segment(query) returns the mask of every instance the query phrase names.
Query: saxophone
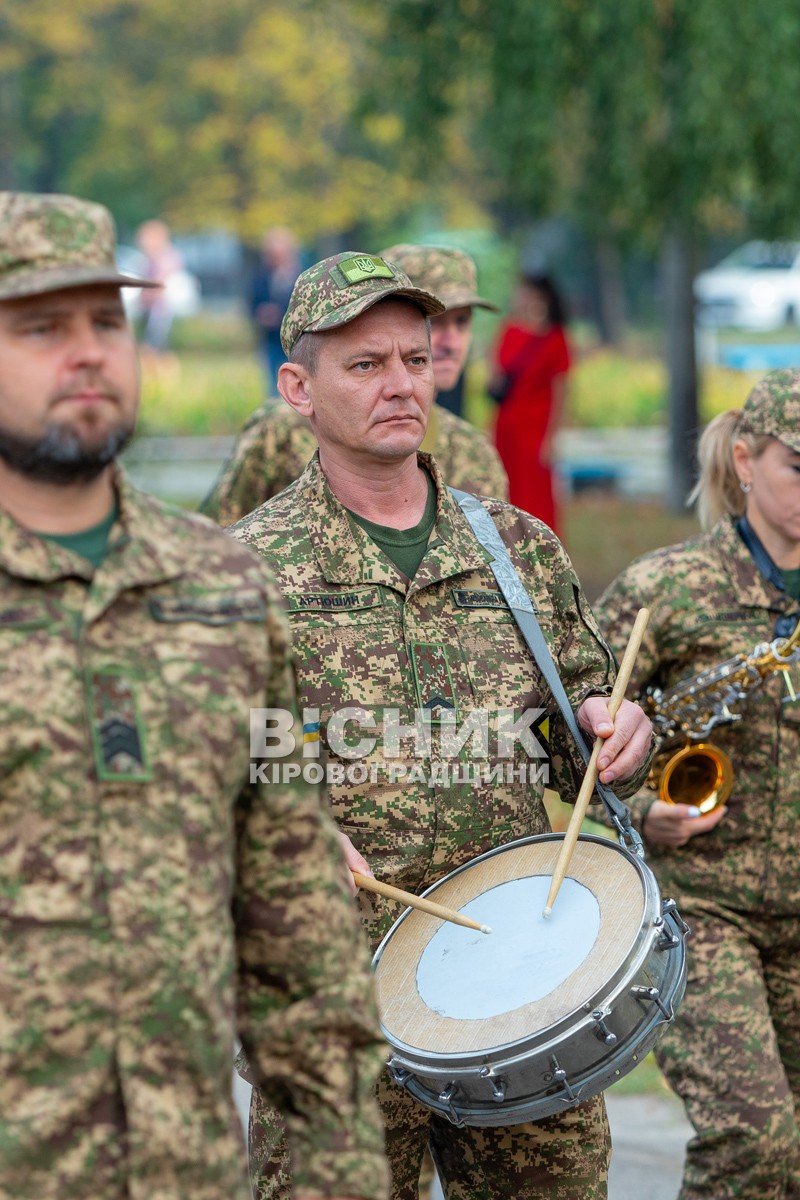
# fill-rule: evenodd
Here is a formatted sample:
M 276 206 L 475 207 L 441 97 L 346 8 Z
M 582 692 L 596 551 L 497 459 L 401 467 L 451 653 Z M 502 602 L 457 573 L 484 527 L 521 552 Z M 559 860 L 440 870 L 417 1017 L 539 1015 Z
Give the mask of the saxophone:
M 756 645 L 750 653 L 741 653 L 668 689 L 647 688 L 641 704 L 652 721 L 657 740 L 657 751 L 647 784 L 666 802 L 693 804 L 704 814 L 725 803 L 733 787 L 733 769 L 729 755 L 706 739 L 714 727 L 739 721 L 745 715 L 744 706 L 751 695 L 769 676 L 782 671 L 787 691 L 784 703 L 798 700 L 788 669 L 800 659 L 800 623 L 799 619 L 791 635 Z

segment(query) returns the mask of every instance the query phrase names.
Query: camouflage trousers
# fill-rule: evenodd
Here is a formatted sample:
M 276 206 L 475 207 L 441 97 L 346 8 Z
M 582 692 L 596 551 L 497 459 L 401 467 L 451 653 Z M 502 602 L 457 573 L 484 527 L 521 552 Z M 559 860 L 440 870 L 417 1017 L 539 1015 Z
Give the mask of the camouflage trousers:
M 606 1200 L 610 1142 L 604 1100 L 599 1096 L 573 1109 L 538 1122 L 499 1128 L 458 1128 L 426 1109 L 384 1075 L 377 1088 L 387 1128 L 386 1148 L 392 1175 L 391 1200 L 417 1200 L 420 1195 L 420 1175 L 427 1146 L 431 1151 L 447 1200 L 597 1200 Z M 251 1179 L 256 1200 L 291 1200 L 291 1185 L 288 1153 L 277 1113 L 262 1100 L 254 1088 L 250 1112 L 250 1157 Z
M 696 1135 L 689 1143 L 680 1200 L 800 1200 L 800 1133 L 794 1105 L 800 1101 L 800 922 L 796 917 L 739 913 L 684 897 L 679 900 L 680 912 L 692 929 L 688 943 L 689 969 L 686 996 L 674 1023 L 667 1029 L 656 1049 L 656 1057 L 674 1091 L 681 1097 Z

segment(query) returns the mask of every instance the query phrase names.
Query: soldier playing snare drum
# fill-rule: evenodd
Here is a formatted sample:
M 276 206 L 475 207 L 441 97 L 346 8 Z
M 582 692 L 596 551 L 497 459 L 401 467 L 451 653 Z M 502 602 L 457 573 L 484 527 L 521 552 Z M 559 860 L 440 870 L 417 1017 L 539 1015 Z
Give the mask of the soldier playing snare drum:
M 347 252 L 319 262 L 299 277 L 281 331 L 289 361 L 280 370 L 279 386 L 285 400 L 311 424 L 320 449 L 297 482 L 232 528 L 233 535 L 257 551 L 274 569 L 287 606 L 299 657 L 299 691 L 311 740 L 319 737 L 328 770 L 330 799 L 351 867 L 416 892 L 483 851 L 549 828 L 542 800 L 546 777 L 530 770 L 529 750 L 517 743 L 506 761 L 497 739 L 500 710 L 548 715 L 551 784 L 573 797 L 583 765 L 489 569 L 487 560 L 431 457 L 419 452 L 435 388 L 426 316 L 441 310 L 439 303 L 388 260 Z M 602 1097 L 540 1122 L 495 1129 L 457 1129 L 388 1081 L 380 1084 L 395 1200 L 417 1198 L 421 1161 L 428 1139 L 449 1196 L 597 1198 L 605 1195 L 609 1147 Z M 557 537 L 536 519 L 497 499 L 485 502 L 533 599 L 571 702 L 584 729 L 607 739 L 600 758 L 601 778 L 630 793 L 644 778 L 649 760 L 650 724 L 640 709 L 625 701 L 612 725 L 605 700 L 614 679 L 614 663 Z M 415 716 L 438 737 L 445 724 L 486 713 L 491 735 L 485 777 L 444 778 L 441 759 L 414 740 Z M 360 893 L 357 902 L 373 946 L 399 915 L 400 906 Z M 281 1180 L 264 1178 L 260 1156 L 260 1101 L 256 1095 L 252 1163 L 263 1195 L 282 1194 Z M 354 760 L 341 724 L 346 707 L 362 741 Z

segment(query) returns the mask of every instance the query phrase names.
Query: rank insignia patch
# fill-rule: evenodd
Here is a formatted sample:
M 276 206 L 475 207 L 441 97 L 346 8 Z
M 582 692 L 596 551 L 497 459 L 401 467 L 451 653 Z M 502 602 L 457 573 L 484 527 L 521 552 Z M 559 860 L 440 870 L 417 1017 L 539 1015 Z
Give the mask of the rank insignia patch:
M 114 781 L 146 782 L 152 778 L 146 752 L 145 738 L 136 700 L 135 680 L 120 670 L 108 669 L 91 673 L 89 680 L 90 716 L 95 760 L 98 779 L 105 782 Z
M 411 643 L 410 649 L 418 700 L 420 708 L 431 713 L 432 720 L 439 720 L 444 710 L 457 714 L 457 702 L 447 655 L 447 647 L 441 644 Z

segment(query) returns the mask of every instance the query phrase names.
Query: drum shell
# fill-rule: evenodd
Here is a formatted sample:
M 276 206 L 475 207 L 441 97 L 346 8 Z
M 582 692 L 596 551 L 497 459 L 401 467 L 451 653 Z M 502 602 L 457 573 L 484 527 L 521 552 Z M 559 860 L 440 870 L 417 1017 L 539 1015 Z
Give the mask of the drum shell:
M 382 1021 L 383 1032 L 391 1047 L 389 1069 L 395 1079 L 419 1101 L 459 1125 L 502 1126 L 543 1119 L 596 1095 L 634 1069 L 652 1048 L 683 997 L 686 979 L 685 935 L 688 931 L 671 901 L 662 901 L 656 879 L 643 861 L 605 839 L 582 835 L 577 842 L 595 843 L 624 858 L 625 871 L 634 871 L 642 886 L 644 907 L 641 925 L 622 964 L 581 999 L 581 1003 L 548 1026 L 488 1049 L 440 1052 L 420 1048 L 399 1037 Z M 520 840 L 485 854 L 451 873 L 423 894 L 433 900 L 444 883 L 493 857 L 535 843 L 562 842 L 561 834 Z M 412 913 L 407 909 L 377 949 L 374 962 L 380 982 L 380 964 L 389 943 Z

